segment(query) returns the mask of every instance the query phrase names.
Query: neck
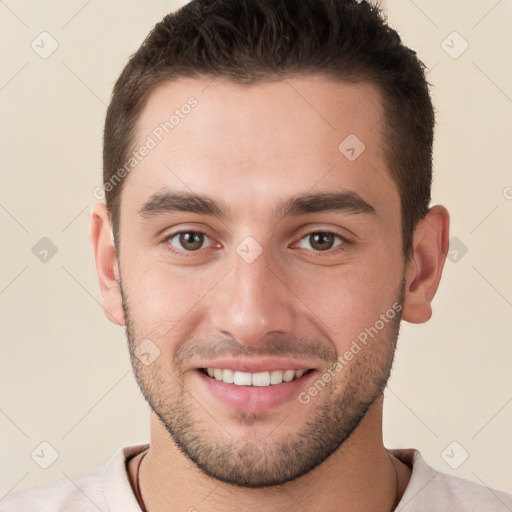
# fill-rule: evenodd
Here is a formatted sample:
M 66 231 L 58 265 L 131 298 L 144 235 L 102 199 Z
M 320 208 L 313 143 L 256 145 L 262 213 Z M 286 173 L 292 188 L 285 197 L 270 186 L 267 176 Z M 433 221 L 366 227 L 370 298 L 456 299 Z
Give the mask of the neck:
M 284 512 L 295 511 L 299 508 L 307 510 L 340 511 L 352 512 L 393 511 L 406 488 L 410 475 L 410 469 L 388 453 L 382 442 L 382 398 L 372 405 L 356 430 L 333 455 L 309 473 L 295 480 L 279 486 L 256 489 L 238 487 L 217 481 L 201 472 L 176 446 L 156 415 L 151 413 L 151 443 L 139 470 L 139 482 L 142 496 L 147 512 L 170 512 L 187 510 L 205 512 L 233 512 L 242 509 L 248 512 L 264 510 Z M 129 474 L 135 489 L 136 470 L 141 456 L 137 456 L 129 462 Z

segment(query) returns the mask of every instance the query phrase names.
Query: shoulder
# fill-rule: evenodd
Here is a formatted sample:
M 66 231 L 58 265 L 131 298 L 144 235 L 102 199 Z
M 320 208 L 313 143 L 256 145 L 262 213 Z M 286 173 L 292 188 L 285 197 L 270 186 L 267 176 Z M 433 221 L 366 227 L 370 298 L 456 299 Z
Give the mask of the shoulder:
M 12 492 L 0 500 L 0 512 L 18 511 L 29 512 L 52 512 L 81 510 L 85 512 L 103 510 L 105 502 L 102 498 L 101 467 L 99 467 L 73 476 L 27 489 Z
M 397 449 L 388 451 L 394 456 L 412 468 L 412 474 L 406 490 L 397 508 L 397 512 L 450 511 L 457 510 L 457 512 L 473 512 L 485 510 L 487 512 L 510 512 L 512 508 L 512 495 L 472 481 L 443 473 L 428 465 L 423 458 L 418 450 L 412 449 Z
M 96 512 L 100 510 L 124 510 L 128 512 L 136 502 L 127 476 L 126 465 L 127 458 L 137 453 L 148 445 L 138 445 L 119 448 L 105 465 L 55 481 L 27 489 L 11 492 L 0 499 L 0 512 Z

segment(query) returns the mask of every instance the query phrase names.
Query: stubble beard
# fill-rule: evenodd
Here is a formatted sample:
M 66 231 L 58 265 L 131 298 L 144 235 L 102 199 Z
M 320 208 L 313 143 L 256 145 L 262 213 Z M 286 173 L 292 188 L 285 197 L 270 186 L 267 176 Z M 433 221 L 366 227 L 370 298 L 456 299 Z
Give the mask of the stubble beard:
M 150 408 L 158 417 L 178 449 L 203 472 L 212 478 L 234 485 L 247 488 L 260 488 L 284 484 L 310 472 L 338 450 L 357 428 L 374 402 L 381 397 L 390 376 L 401 320 L 401 311 L 397 312 L 383 330 L 368 343 L 341 372 L 344 386 L 340 386 L 340 379 L 336 377 L 305 405 L 302 417 L 307 416 L 299 431 L 279 436 L 279 427 L 272 427 L 263 442 L 251 442 L 250 426 L 258 423 L 265 414 L 240 414 L 238 423 L 247 425 L 249 434 L 243 439 L 235 439 L 226 432 L 230 430 L 207 415 L 209 425 L 199 419 L 194 409 L 199 407 L 200 397 L 192 397 L 179 378 L 180 372 L 163 368 L 158 359 L 148 366 L 144 366 L 134 353 L 138 340 L 145 339 L 137 331 L 129 306 L 129 302 L 120 283 L 130 357 L 137 383 Z M 405 281 L 403 277 L 400 293 L 396 303 L 403 304 Z M 211 403 L 208 408 L 211 414 Z

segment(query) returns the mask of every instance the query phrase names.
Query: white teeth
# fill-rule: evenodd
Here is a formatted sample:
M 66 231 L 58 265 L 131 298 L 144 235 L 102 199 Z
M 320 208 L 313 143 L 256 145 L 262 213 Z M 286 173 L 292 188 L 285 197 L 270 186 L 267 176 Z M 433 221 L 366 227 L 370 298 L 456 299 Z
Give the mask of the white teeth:
M 286 382 L 288 382 L 292 380 L 293 379 L 295 375 L 295 371 L 293 370 L 288 370 L 283 373 L 283 380 Z
M 233 383 L 234 381 L 234 371 L 229 369 L 225 369 L 224 371 L 223 369 L 223 376 L 222 380 L 226 383 Z
M 273 384 L 273 385 L 282 383 L 283 379 L 283 371 L 275 370 L 277 371 L 274 371 L 270 372 L 270 383 Z
M 290 370 L 282 371 L 280 370 L 251 373 L 247 372 L 236 371 L 229 369 L 206 368 L 207 372 L 209 376 L 226 383 L 244 386 L 249 386 L 266 387 L 270 385 L 275 385 L 294 380 L 300 378 L 305 372 L 305 370 Z
M 251 373 L 236 371 L 234 373 L 234 382 L 232 382 L 236 385 L 243 385 L 250 386 L 252 383 L 252 377 Z
M 268 372 L 260 372 L 252 374 L 252 385 L 255 386 L 269 386 L 270 384 L 270 373 Z

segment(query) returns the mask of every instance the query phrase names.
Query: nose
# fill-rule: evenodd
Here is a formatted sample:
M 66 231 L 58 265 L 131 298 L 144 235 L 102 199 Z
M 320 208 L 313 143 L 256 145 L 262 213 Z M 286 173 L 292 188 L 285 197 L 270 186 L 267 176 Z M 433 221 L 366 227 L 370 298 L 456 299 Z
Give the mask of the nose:
M 235 253 L 233 259 L 233 268 L 215 288 L 214 307 L 212 315 L 213 326 L 220 332 L 247 346 L 257 346 L 262 344 L 270 333 L 278 334 L 290 333 L 296 323 L 296 314 L 294 308 L 294 295 L 286 283 L 283 273 L 278 273 L 264 253 L 250 263 Z

